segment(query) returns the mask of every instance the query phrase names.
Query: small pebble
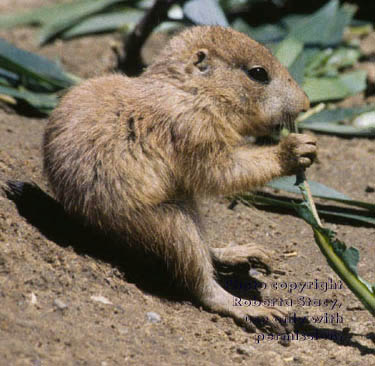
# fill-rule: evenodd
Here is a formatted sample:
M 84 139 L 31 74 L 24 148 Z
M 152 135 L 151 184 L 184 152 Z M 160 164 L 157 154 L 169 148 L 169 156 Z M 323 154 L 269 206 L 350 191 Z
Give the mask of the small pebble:
M 117 328 L 119 333 L 123 335 L 128 334 L 129 332 L 129 328 L 120 326 L 120 327 Z
M 211 321 L 216 323 L 216 321 L 217 323 L 219 319 L 218 316 L 214 315 L 211 317 Z
M 31 298 L 31 304 L 35 305 L 36 303 L 37 305 L 37 298 L 35 294 L 33 293 L 32 292 L 30 296 Z
M 63 310 L 67 308 L 68 307 L 62 300 L 56 299 L 54 300 L 54 304 L 58 309 Z
M 240 345 L 242 346 L 237 347 L 236 351 L 237 351 L 238 354 L 249 356 L 253 353 L 254 353 L 255 349 L 254 347 L 250 346 Z
M 303 360 L 302 358 L 298 356 L 294 356 L 292 361 L 293 361 L 298 364 L 303 364 Z
M 148 312 L 146 313 L 147 319 L 148 321 L 152 323 L 157 323 L 161 321 L 161 319 L 160 315 L 154 312 Z
M 112 302 L 103 296 L 99 295 L 100 296 L 91 296 L 91 299 L 94 301 L 102 303 L 108 305 L 112 305 Z
M 250 269 L 249 271 L 249 275 L 252 277 L 258 277 L 262 274 L 260 272 L 254 269 Z
M 374 193 L 375 191 L 375 187 L 370 185 L 367 185 L 366 189 L 365 187 L 365 192 L 368 193 Z

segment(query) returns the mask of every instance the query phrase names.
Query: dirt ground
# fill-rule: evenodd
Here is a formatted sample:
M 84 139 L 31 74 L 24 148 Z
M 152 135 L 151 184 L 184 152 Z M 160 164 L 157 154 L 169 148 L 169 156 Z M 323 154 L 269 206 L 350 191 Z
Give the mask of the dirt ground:
M 314 288 L 289 292 L 282 286 L 311 281 L 319 286 L 323 283 L 339 285 L 339 279 L 330 269 L 314 242 L 311 230 L 302 220 L 290 214 L 263 211 L 240 204 L 230 210 L 228 199 L 220 198 L 201 203 L 211 246 L 257 242 L 273 250 L 276 272 L 263 279 L 266 286 L 264 297 L 292 299 L 297 317 L 314 316 L 322 321 L 311 326 L 310 330 L 296 330 L 288 348 L 265 334 L 254 335 L 243 330 L 230 319 L 209 313 L 192 304 L 187 297 L 174 291 L 168 278 L 155 270 L 153 264 L 134 265 L 133 261 L 121 249 L 72 222 L 44 192 L 51 193 L 42 172 L 41 140 L 46 119 L 22 116 L 3 104 L 0 109 L 0 186 L 8 180 L 34 182 L 41 190 L 25 185 L 23 200 L 11 199 L 0 189 L 0 366 L 17 365 L 41 366 L 76 365 L 232 365 L 343 365 L 360 366 L 375 365 L 375 325 L 372 317 L 344 286 L 324 291 Z M 319 161 L 307 172 L 310 178 L 332 187 L 356 199 L 375 203 L 375 147 L 373 139 L 346 139 L 319 135 Z M 0 36 L 21 47 L 61 61 L 66 69 L 82 77 L 98 75 L 112 68 L 115 61 L 111 47 L 115 36 L 94 36 L 63 42 L 58 40 L 40 50 L 35 44 L 35 31 L 29 27 L 0 32 Z M 375 279 L 374 258 L 375 228 L 341 222 L 324 221 L 326 225 L 338 232 L 341 239 L 359 249 L 361 254 L 360 274 L 371 282 Z M 0 12 L 45 4 L 43 0 L 1 0 Z M 346 103 L 364 103 L 363 95 Z

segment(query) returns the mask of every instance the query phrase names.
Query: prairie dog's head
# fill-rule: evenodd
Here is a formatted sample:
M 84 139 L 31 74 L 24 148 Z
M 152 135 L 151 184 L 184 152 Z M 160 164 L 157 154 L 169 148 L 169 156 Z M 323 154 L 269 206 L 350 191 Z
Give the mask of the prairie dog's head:
M 292 78 L 285 67 L 264 47 L 244 34 L 231 29 L 218 26 L 201 26 L 190 28 L 174 37 L 150 67 L 146 74 L 164 74 L 176 85 L 197 96 L 197 100 L 202 100 L 202 108 L 210 108 L 216 113 L 223 113 L 226 109 L 228 121 L 239 134 L 257 136 L 270 134 L 276 126 L 290 122 L 302 111 L 308 109 L 309 101 L 306 95 Z

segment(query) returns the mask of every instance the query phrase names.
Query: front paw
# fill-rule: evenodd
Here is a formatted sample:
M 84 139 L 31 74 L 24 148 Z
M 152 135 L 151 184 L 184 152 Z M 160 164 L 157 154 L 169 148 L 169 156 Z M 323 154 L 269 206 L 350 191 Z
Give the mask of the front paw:
M 310 135 L 304 134 L 299 134 L 291 133 L 279 143 L 279 157 L 283 175 L 291 175 L 295 174 L 302 169 L 309 167 L 314 161 L 317 155 L 317 148 L 316 144 L 317 142 L 315 137 Z

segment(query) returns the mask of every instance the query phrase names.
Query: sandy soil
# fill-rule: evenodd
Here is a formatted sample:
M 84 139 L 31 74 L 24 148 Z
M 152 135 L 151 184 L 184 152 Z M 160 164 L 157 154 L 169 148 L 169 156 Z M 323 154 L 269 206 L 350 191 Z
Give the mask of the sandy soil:
M 0 106 L 0 185 L 9 180 L 34 182 L 40 189 L 25 184 L 21 200 L 11 199 L 0 189 L 0 365 L 56 366 L 61 365 L 232 365 L 341 365 L 364 366 L 375 364 L 375 327 L 372 317 L 345 287 L 324 291 L 314 288 L 288 292 L 282 285 L 311 281 L 338 283 L 339 279 L 331 270 L 315 244 L 309 226 L 293 215 L 262 211 L 239 204 L 233 209 L 228 209 L 229 201 L 224 198 L 201 202 L 212 246 L 257 242 L 274 251 L 276 272 L 263 279 L 266 286 L 264 297 L 292 299 L 297 316 L 320 316 L 322 320 L 309 330 L 297 330 L 289 348 L 265 335 L 248 334 L 231 320 L 203 311 L 190 302 L 188 298 L 174 289 L 168 277 L 145 258 L 134 261 L 120 248 L 75 224 L 46 193 L 50 192 L 42 173 L 41 140 L 46 119 L 21 116 L 5 105 Z M 308 171 L 309 177 L 339 190 L 354 198 L 371 202 L 375 202 L 375 146 L 373 140 L 319 136 L 319 162 Z M 58 40 L 40 50 L 34 43 L 35 32 L 30 27 L 7 31 L 0 31 L 0 35 L 20 47 L 60 60 L 66 69 L 82 77 L 87 77 L 103 73 L 115 65 L 111 46 L 114 36 L 95 36 L 64 42 Z M 339 233 L 339 237 L 361 250 L 359 270 L 362 276 L 371 281 L 375 278 L 374 260 L 375 228 L 327 220 L 325 224 Z M 42 0 L 3 1 L 0 11 L 40 5 Z M 363 104 L 364 97 L 354 99 Z M 272 289 L 272 284 L 277 284 L 279 289 Z M 315 301 L 309 304 L 307 297 Z M 326 298 L 330 306 L 324 306 Z M 150 317 L 150 311 L 158 314 Z

